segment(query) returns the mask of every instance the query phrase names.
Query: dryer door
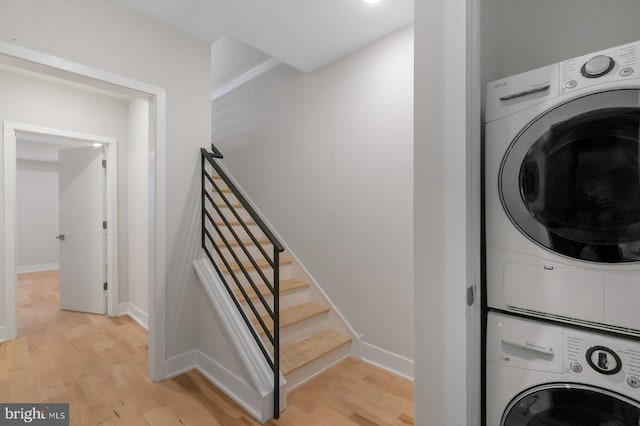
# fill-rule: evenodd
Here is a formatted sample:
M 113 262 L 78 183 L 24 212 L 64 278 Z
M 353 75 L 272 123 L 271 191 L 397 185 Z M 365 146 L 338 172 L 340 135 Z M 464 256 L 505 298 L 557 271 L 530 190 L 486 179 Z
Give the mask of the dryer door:
M 638 426 L 640 421 L 640 403 L 618 394 L 599 388 L 575 384 L 557 383 L 539 386 L 528 390 L 514 398 L 505 411 L 500 426 Z
M 559 106 L 536 118 L 512 142 L 502 162 L 499 179 L 499 190 L 504 209 L 514 224 L 535 243 L 562 255 L 587 261 L 612 263 L 640 261 L 640 89 L 627 89 L 602 92 L 575 99 Z

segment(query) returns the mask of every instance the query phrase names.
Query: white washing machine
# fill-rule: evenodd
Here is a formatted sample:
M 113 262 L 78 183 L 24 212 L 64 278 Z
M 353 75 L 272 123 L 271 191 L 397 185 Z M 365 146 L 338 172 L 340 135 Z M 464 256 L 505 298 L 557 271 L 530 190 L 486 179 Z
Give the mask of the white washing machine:
M 639 59 L 640 41 L 566 61 L 490 83 L 487 90 L 485 164 L 485 187 L 487 299 L 489 307 L 640 335 L 640 70 Z
M 528 320 L 489 312 L 487 328 L 486 426 L 640 426 L 640 342 L 544 323 L 538 320 Z

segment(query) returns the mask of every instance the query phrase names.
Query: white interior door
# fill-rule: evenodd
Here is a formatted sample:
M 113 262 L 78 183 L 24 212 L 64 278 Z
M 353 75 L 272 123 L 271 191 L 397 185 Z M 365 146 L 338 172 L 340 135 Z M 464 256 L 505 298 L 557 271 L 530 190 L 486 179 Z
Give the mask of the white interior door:
M 102 165 L 103 147 L 89 147 L 59 150 L 59 178 L 60 266 L 60 304 L 62 309 L 105 314 L 105 295 L 103 287 L 105 278 L 104 248 L 105 242 L 103 226 L 105 191 L 105 173 Z

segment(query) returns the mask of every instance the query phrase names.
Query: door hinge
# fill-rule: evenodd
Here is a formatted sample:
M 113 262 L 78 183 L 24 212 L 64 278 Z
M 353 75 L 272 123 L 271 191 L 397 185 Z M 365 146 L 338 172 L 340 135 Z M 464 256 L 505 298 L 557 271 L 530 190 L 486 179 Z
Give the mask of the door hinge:
M 102 160 L 102 167 L 105 168 L 106 168 L 107 164 L 107 160 Z
M 475 286 L 467 287 L 466 292 L 466 302 L 468 307 L 472 306 L 474 304 L 475 300 L 476 286 L 474 285 Z
M 106 231 L 107 227 L 107 221 L 103 221 L 103 229 L 105 229 Z
M 105 291 L 108 290 L 108 284 L 106 281 L 103 286 L 103 290 Z

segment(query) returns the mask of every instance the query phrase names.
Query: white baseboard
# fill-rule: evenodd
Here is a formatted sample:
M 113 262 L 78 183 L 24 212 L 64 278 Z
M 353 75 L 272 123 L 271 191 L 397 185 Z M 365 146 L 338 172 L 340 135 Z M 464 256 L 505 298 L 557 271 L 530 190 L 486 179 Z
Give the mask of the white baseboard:
M 193 350 L 172 357 L 166 360 L 165 361 L 164 369 L 165 373 L 164 375 L 164 379 L 170 379 L 179 375 L 183 374 L 196 368 L 197 358 L 197 350 Z
M 265 423 L 272 418 L 272 407 L 265 409 L 264 399 L 257 390 L 253 389 L 250 385 L 220 364 L 201 351 L 197 351 L 197 357 L 196 369 L 218 388 L 233 400 L 258 421 Z
M 211 358 L 200 350 L 194 350 L 171 357 L 165 361 L 164 371 L 165 371 L 164 379 L 170 379 L 195 369 L 257 420 L 264 423 L 272 418 L 272 408 L 269 404 L 265 404 L 265 399 L 272 401 L 270 395 L 263 397 L 245 381 L 238 377 L 232 372 Z
M 412 381 L 414 380 L 414 361 L 399 355 L 390 352 L 378 347 L 365 342 L 361 342 L 361 360 L 368 363 L 383 369 Z
M 46 271 L 53 270 L 59 270 L 59 261 L 54 263 L 30 265 L 17 266 L 17 273 L 26 273 Z
M 142 327 L 146 330 L 148 330 L 148 314 L 146 313 L 133 303 L 127 302 L 118 304 L 118 309 L 117 316 L 124 315 L 128 315 Z

